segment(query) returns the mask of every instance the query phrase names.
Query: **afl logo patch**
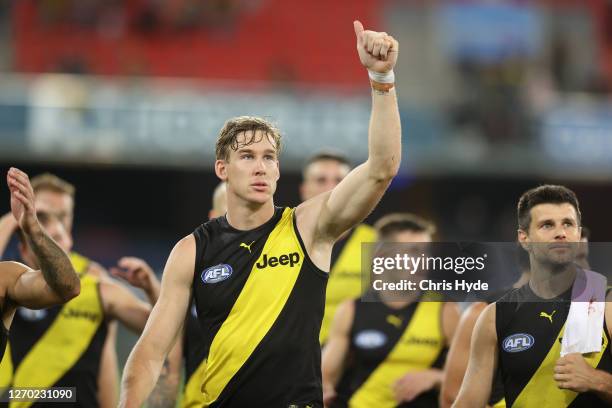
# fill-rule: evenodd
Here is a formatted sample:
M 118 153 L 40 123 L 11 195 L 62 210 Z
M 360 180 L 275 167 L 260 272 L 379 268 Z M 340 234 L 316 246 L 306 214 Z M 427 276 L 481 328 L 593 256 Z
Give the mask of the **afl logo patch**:
M 355 345 L 360 348 L 365 349 L 372 349 L 377 348 L 382 346 L 386 343 L 387 339 L 385 334 L 381 332 L 374 330 L 366 330 L 358 333 L 355 337 Z
M 233 271 L 232 267 L 227 264 L 219 264 L 206 269 L 201 273 L 201 277 L 202 281 L 206 284 L 210 284 L 217 283 L 223 281 L 227 279 L 232 275 Z
M 530 348 L 534 345 L 535 341 L 533 336 L 529 334 L 525 333 L 519 333 L 506 337 L 503 341 L 502 347 L 506 352 L 513 353 L 524 351 Z

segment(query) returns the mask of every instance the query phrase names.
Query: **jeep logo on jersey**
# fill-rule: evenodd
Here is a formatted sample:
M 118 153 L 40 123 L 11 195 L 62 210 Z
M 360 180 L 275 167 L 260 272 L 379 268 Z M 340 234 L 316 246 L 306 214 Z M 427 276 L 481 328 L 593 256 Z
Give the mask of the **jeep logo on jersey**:
M 529 334 L 523 333 L 519 333 L 517 334 L 511 335 L 505 338 L 503 342 L 503 349 L 507 352 L 512 353 L 524 351 L 530 348 L 534 345 L 535 341 L 533 336 Z
M 206 284 L 218 283 L 227 279 L 232 275 L 233 271 L 232 267 L 227 264 L 220 264 L 208 268 L 203 271 L 201 275 L 202 281 Z
M 300 262 L 300 256 L 298 252 L 294 252 L 290 254 L 284 254 L 279 257 L 272 256 L 270 257 L 266 254 L 264 254 L 262 259 L 256 264 L 257 268 L 262 269 L 268 267 L 275 267 L 279 265 L 288 265 L 292 267 Z
M 381 332 L 374 330 L 366 330 L 358 333 L 355 337 L 355 343 L 357 347 L 364 349 L 372 349 L 377 348 L 382 346 L 386 343 L 387 339 L 385 334 Z

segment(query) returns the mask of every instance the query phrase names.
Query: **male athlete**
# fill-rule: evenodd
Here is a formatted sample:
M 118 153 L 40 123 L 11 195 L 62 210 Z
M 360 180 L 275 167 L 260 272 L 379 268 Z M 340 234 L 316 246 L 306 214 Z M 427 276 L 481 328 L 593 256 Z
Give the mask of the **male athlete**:
M 330 266 L 330 271 L 326 291 L 325 308 L 320 335 L 321 344 L 325 344 L 334 315 L 341 302 L 359 296 L 361 292 L 361 243 L 366 242 L 375 242 L 376 236 L 374 228 L 365 224 L 359 224 L 350 230 L 337 240 L 333 247 Z M 302 203 L 318 195 L 331 190 L 342 181 L 350 171 L 350 164 L 347 158 L 340 154 L 332 151 L 321 151 L 308 159 L 302 171 L 303 180 L 300 186 L 300 195 Z
M 80 291 L 80 282 L 66 254 L 43 230 L 38 219 L 34 202 L 34 194 L 27 174 L 15 168 L 11 168 L 7 174 L 7 183 L 9 187 L 11 198 L 11 211 L 18 225 L 31 248 L 39 266 L 38 270 L 34 270 L 22 264 L 14 262 L 0 262 L 0 314 L 2 318 L 0 330 L 0 360 L 4 354 L 8 336 L 8 329 L 11 325 L 17 306 L 23 306 L 38 309 L 66 302 L 78 295 Z M 4 379 L 0 377 L 0 383 L 4 383 Z
M 520 198 L 518 205 L 518 240 L 530 255 L 531 275 L 528 284 L 512 291 L 496 302 L 486 307 L 475 325 L 467 373 L 454 407 L 484 407 L 489 397 L 492 377 L 497 366 L 501 368 L 506 406 L 523 407 L 602 407 L 612 403 L 612 352 L 610 346 L 612 311 L 609 295 L 605 304 L 604 323 L 601 329 L 601 351 L 584 354 L 572 353 L 560 357 L 563 338 L 572 299 L 573 286 L 585 272 L 575 263 L 580 235 L 581 216 L 577 198 L 572 191 L 562 186 L 545 185 L 528 191 Z
M 77 386 L 77 403 L 82 406 L 112 407 L 117 405 L 117 384 L 118 376 L 116 360 L 115 337 L 107 335 L 112 329 L 113 319 L 119 320 L 130 329 L 140 333 L 145 325 L 151 306 L 141 301 L 125 287 L 107 276 L 107 272 L 99 265 L 71 251 L 73 241 L 70 232 L 73 220 L 74 186 L 50 173 L 31 178 L 37 209 L 54 217 L 45 227 L 64 251 L 68 252 L 81 281 L 81 295 L 63 307 L 50 308 L 37 313 L 21 308 L 16 313 L 10 337 L 11 353 L 2 360 L 0 370 L 14 387 Z M 150 302 L 154 303 L 159 293 L 159 283 L 153 272 L 145 262 L 135 258 L 126 257 L 119 260 L 117 274 L 135 286 L 143 288 Z M 36 261 L 28 244 L 22 241 L 19 247 L 21 257 L 26 264 L 35 265 Z M 4 228 L 0 231 L 0 239 L 7 241 L 4 236 L 11 233 L 10 229 Z
M 353 170 L 332 190 L 305 202 L 293 209 L 274 206 L 273 197 L 279 175 L 280 136 L 278 130 L 261 118 L 239 117 L 227 121 L 217 140 L 215 170 L 218 177 L 227 183 L 227 215 L 204 224 L 179 242 L 170 254 L 164 273 L 160 298 L 154 309 L 143 334 L 131 354 L 124 372 L 120 407 L 140 407 L 154 386 L 165 357 L 178 333 L 193 293 L 199 320 L 206 335 L 202 340 L 208 350 L 205 377 L 201 387 L 206 407 L 322 407 L 319 333 L 324 307 L 325 287 L 333 244 L 343 233 L 364 219 L 380 200 L 399 168 L 401 145 L 401 131 L 392 71 L 397 59 L 398 43 L 388 34 L 364 30 L 360 22 L 354 21 L 359 59 L 369 71 L 372 87 L 372 113 L 369 132 L 369 155 L 367 161 Z
M 414 291 L 399 300 L 384 292 L 372 294 L 378 299 L 374 302 L 361 302 L 359 298 L 345 301 L 338 309 L 333 322 L 328 343 L 323 352 L 322 368 L 324 393 L 324 400 L 327 407 L 340 408 L 346 407 L 357 408 L 438 407 L 438 391 L 441 384 L 446 353 L 453 337 L 459 314 L 456 303 L 431 301 L 433 294 Z M 435 227 L 432 223 L 412 214 L 390 214 L 380 219 L 375 225 L 378 234 L 378 243 L 412 243 L 418 245 L 431 242 Z

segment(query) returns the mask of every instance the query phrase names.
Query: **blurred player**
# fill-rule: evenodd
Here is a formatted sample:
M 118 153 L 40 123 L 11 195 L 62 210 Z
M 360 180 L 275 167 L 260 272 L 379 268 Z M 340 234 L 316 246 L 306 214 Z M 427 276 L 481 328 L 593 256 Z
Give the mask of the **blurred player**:
M 374 229 L 366 224 L 360 224 L 353 228 L 336 241 L 333 248 L 329 275 L 326 292 L 325 307 L 320 336 L 321 345 L 326 342 L 333 317 L 338 306 L 342 301 L 360 296 L 361 290 L 361 242 L 374 242 L 376 238 Z M 342 181 L 350 171 L 350 165 L 348 159 L 340 154 L 332 151 L 322 151 L 309 158 L 302 171 L 303 179 L 300 189 L 300 194 L 302 202 L 306 201 L 318 195 L 331 190 Z
M 612 303 L 608 300 L 604 305 L 603 327 L 593 334 L 601 337 L 601 351 L 587 354 L 569 353 L 560 358 L 570 308 L 574 306 L 572 291 L 574 284 L 584 271 L 575 264 L 577 252 L 575 243 L 580 241 L 581 216 L 577 198 L 572 191 L 562 186 L 545 185 L 528 191 L 520 198 L 518 206 L 518 240 L 530 254 L 531 276 L 528 284 L 512 291 L 496 302 L 486 307 L 476 323 L 467 372 L 454 407 L 469 407 L 484 406 L 490 394 L 492 377 L 497 366 L 501 367 L 505 398 L 507 406 L 560 407 L 602 407 L 612 403 L 612 354 L 610 345 L 612 314 Z M 588 336 L 587 330 L 579 335 Z
M 61 377 L 55 378 L 61 383 L 81 385 L 79 401 L 82 405 L 108 407 L 116 407 L 118 396 L 118 368 L 115 345 L 115 337 L 107 335 L 113 328 L 114 318 L 123 322 L 131 329 L 140 332 L 144 326 L 151 307 L 137 298 L 131 292 L 108 277 L 107 273 L 101 266 L 78 254 L 71 252 L 70 258 L 82 282 L 86 283 L 87 290 L 80 300 L 69 304 L 70 308 L 94 314 L 102 313 L 102 319 L 83 329 L 83 337 L 91 341 L 87 347 L 68 341 L 61 346 L 67 352 L 60 365 L 54 365 Z M 13 386 L 33 386 L 30 381 L 41 381 L 47 383 L 52 380 L 52 374 L 39 379 L 30 376 L 30 372 L 37 368 L 21 363 L 34 360 L 35 353 L 53 345 L 48 339 L 53 339 L 51 329 L 56 328 L 55 333 L 67 333 L 71 330 L 70 321 L 63 318 L 62 308 L 54 308 L 38 313 L 32 313 L 26 309 L 20 309 L 15 317 L 16 329 L 11 333 L 12 353 L 1 362 L 0 372 L 10 374 Z M 57 216 L 62 226 L 54 225 L 55 237 L 66 251 L 70 251 L 73 244 L 69 229 L 73 224 L 74 186 L 49 173 L 32 178 L 32 182 L 35 193 L 35 201 L 38 209 Z M 159 293 L 159 283 L 153 272 L 144 261 L 133 258 L 122 258 L 116 272 L 135 286 L 143 288 L 150 302 L 154 303 Z M 30 249 L 22 241 L 20 248 L 22 259 L 27 263 L 33 262 Z M 13 233 L 5 223 L 0 230 L 0 240 L 9 241 L 3 236 Z M 25 341 L 21 339 L 28 333 L 36 333 Z M 35 349 L 29 350 L 34 344 L 41 345 Z M 67 358 L 79 358 L 72 362 Z M 45 359 L 51 363 L 56 360 Z M 98 379 L 92 383 L 92 378 Z
M 10 192 L 11 212 L 24 238 L 32 249 L 32 255 L 38 265 L 35 269 L 16 262 L 0 262 L 0 313 L 2 320 L 0 330 L 0 360 L 5 352 L 9 331 L 17 306 L 23 306 L 38 309 L 66 302 L 78 295 L 80 291 L 80 282 L 65 252 L 43 230 L 38 219 L 34 203 L 34 193 L 30 184 L 27 174 L 15 168 L 11 168 L 7 174 L 7 182 Z M 6 386 L 6 378 L 0 378 L 1 386 Z M 47 217 L 41 217 L 45 222 Z
M 328 343 L 324 350 L 322 367 L 325 405 L 329 407 L 353 407 L 358 408 L 381 407 L 437 407 L 438 392 L 443 376 L 443 365 L 447 350 L 453 337 L 459 315 L 459 311 L 455 303 L 434 301 L 421 301 L 432 294 L 414 291 L 408 300 L 408 294 L 400 301 L 391 298 L 384 292 L 376 293 L 377 302 L 361 302 L 359 298 L 346 301 L 339 307 L 334 319 Z M 375 224 L 379 243 L 430 243 L 436 226 L 412 214 L 392 214 L 384 217 Z
M 121 407 L 139 407 L 153 388 L 165 358 L 179 331 L 193 292 L 199 319 L 206 337 L 201 340 L 208 351 L 205 379 L 201 387 L 206 407 L 253 407 L 322 406 L 319 335 L 324 306 L 325 287 L 333 244 L 342 234 L 363 220 L 380 200 L 399 168 L 401 145 L 401 130 L 392 73 L 397 57 L 398 43 L 387 34 L 363 30 L 361 23 L 354 22 L 360 61 L 369 70 L 373 88 L 368 160 L 352 171 L 332 190 L 305 202 L 294 209 L 274 206 L 273 197 L 279 175 L 280 136 L 278 130 L 261 118 L 239 117 L 227 121 L 217 141 L 215 170 L 220 179 L 227 182 L 228 214 L 204 224 L 179 242 L 171 253 L 164 272 L 161 295 L 143 334 L 130 356 L 124 372 Z

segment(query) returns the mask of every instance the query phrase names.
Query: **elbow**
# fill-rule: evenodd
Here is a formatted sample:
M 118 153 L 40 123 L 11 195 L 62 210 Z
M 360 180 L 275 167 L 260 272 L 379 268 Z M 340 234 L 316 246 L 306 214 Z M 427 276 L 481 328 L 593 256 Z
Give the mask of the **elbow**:
M 399 172 L 400 166 L 400 162 L 399 157 L 395 156 L 381 162 L 375 163 L 370 164 L 369 174 L 371 178 L 380 183 L 390 183 L 393 179 Z
M 67 302 L 76 297 L 80 295 L 81 289 L 81 284 L 79 279 L 77 278 L 75 283 L 69 285 L 66 289 L 62 291 L 61 297 L 64 302 Z

